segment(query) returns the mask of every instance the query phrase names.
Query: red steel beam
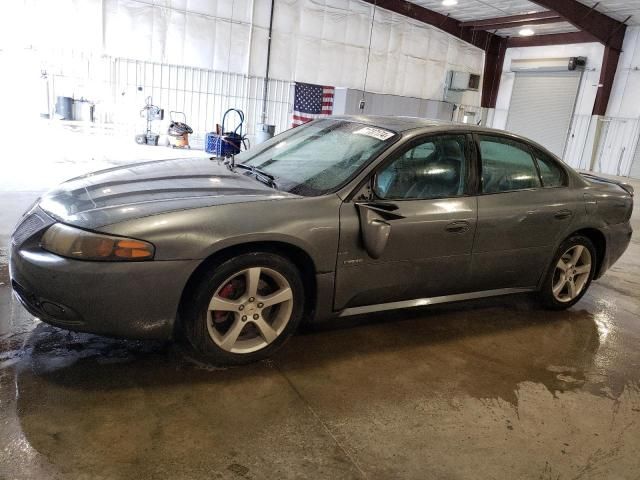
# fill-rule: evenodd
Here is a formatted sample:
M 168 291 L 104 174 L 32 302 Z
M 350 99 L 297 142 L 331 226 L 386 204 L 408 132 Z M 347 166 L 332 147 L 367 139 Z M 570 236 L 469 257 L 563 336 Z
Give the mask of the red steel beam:
M 589 33 L 600 42 L 619 51 L 622 49 L 622 43 L 624 38 L 625 28 L 624 23 L 618 21 L 606 15 L 575 0 L 531 0 L 537 4 L 555 12 L 581 30 Z
M 557 17 L 553 18 L 543 19 L 538 20 L 517 22 L 503 23 L 498 22 L 478 27 L 470 27 L 476 30 L 498 30 L 508 28 L 515 28 L 527 26 L 531 26 L 551 24 L 565 22 L 565 20 L 561 17 Z
M 485 52 L 485 56 L 484 69 L 482 79 L 482 85 L 481 106 L 485 108 L 495 108 L 499 89 L 507 45 L 507 39 L 501 37 L 495 36 L 489 47 Z
M 547 11 L 528 14 L 516 15 L 471 21 L 461 22 L 461 26 L 479 29 L 490 30 L 504 28 L 510 28 L 527 25 L 534 25 L 555 23 L 564 21 L 563 17 L 554 12 Z
M 507 48 L 545 46 L 580 43 L 588 43 L 596 41 L 589 33 L 583 32 L 570 32 L 568 33 L 549 34 L 543 35 L 537 35 L 526 37 L 510 37 L 507 41 Z
M 605 116 L 608 105 L 617 68 L 620 55 L 620 51 L 609 46 L 605 46 L 598 90 L 595 101 L 593 111 L 593 115 L 598 115 Z
M 462 26 L 460 22 L 447 15 L 444 15 L 413 3 L 406 0 L 363 0 L 365 2 L 408 17 L 436 27 L 479 48 L 486 50 L 494 34 L 484 31 L 478 31 L 471 28 Z

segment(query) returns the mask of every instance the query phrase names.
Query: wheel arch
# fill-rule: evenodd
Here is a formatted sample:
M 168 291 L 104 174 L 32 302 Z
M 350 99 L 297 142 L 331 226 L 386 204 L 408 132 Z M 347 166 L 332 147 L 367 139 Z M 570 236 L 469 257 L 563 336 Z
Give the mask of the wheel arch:
M 206 272 L 215 266 L 241 254 L 260 252 L 273 253 L 284 257 L 291 261 L 299 269 L 305 292 L 305 319 L 315 310 L 317 289 L 316 280 L 316 265 L 311 255 L 304 249 L 292 243 L 280 240 L 253 240 L 226 246 L 217 250 L 202 260 L 192 273 L 186 283 L 181 295 L 177 320 L 174 328 L 179 328 L 180 321 L 180 313 L 194 288 L 201 282 Z
M 607 244 L 606 237 L 603 232 L 596 228 L 588 227 L 574 231 L 568 238 L 577 235 L 582 235 L 589 239 L 594 245 L 596 249 L 596 270 L 593 278 L 599 278 L 600 276 L 606 253 Z

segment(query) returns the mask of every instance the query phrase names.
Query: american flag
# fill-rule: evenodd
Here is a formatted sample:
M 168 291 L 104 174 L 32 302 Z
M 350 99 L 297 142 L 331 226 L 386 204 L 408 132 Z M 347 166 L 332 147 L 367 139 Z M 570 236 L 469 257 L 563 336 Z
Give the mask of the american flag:
M 332 114 L 335 87 L 331 86 L 325 86 L 303 83 L 295 83 L 295 92 L 292 127 L 296 127 L 317 118 L 325 117 Z

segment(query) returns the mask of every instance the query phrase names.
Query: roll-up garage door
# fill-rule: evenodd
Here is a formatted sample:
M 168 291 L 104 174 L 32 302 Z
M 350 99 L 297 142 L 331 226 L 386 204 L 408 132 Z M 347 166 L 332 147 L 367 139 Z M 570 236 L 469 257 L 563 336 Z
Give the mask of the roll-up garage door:
M 563 157 L 567 136 L 571 123 L 579 87 L 581 72 L 577 71 L 563 71 L 561 72 L 516 72 L 514 86 L 508 114 L 506 129 L 511 132 L 522 135 L 540 143 L 558 156 Z

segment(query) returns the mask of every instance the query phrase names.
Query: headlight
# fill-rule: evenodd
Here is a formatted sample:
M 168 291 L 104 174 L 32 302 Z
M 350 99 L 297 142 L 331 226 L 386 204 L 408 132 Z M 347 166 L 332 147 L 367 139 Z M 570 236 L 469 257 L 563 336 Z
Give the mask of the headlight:
M 151 260 L 154 255 L 154 245 L 140 240 L 118 237 L 90 232 L 59 223 L 55 223 L 46 231 L 41 241 L 42 248 L 48 251 L 62 256 L 84 260 L 103 261 L 130 261 Z

